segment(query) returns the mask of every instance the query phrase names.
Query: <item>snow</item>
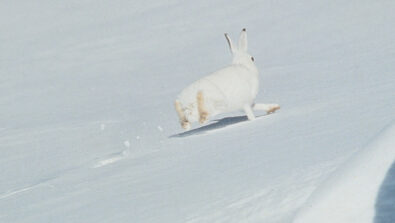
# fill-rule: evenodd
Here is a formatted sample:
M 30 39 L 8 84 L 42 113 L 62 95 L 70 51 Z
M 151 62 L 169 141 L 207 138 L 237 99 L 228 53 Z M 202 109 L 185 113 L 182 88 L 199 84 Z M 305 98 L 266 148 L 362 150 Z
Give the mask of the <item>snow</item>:
M 360 210 L 366 210 L 366 215 L 359 216 L 361 222 L 394 222 L 393 175 L 393 125 L 395 117 L 395 33 L 393 29 L 395 18 L 393 1 L 326 1 L 210 1 L 186 2 L 177 0 L 161 1 L 59 1 L 40 0 L 36 1 L 4 1 L 0 10 L 0 179 L 0 222 L 280 222 L 292 222 L 309 215 L 322 220 L 333 216 L 329 210 L 339 210 L 338 219 L 343 219 Z M 191 131 L 183 133 L 173 107 L 176 96 L 190 83 L 230 63 L 231 58 L 223 32 L 235 37 L 245 26 L 248 32 L 249 49 L 260 72 L 261 85 L 256 101 L 263 103 L 279 103 L 282 109 L 271 115 L 256 112 L 257 120 L 249 123 L 242 112 L 219 115 L 204 127 L 194 125 Z M 354 197 L 353 193 L 337 194 L 346 191 L 364 192 L 365 196 Z M 315 215 L 320 207 L 329 207 L 322 215 Z M 351 178 L 357 168 L 359 176 L 355 183 Z M 357 198 L 364 201 L 350 208 Z M 357 182 L 366 183 L 369 187 L 361 187 Z
M 124 143 L 125 147 L 129 148 L 130 146 L 130 142 L 128 140 L 124 141 Z
M 373 222 L 374 218 L 382 218 L 382 215 L 393 216 L 395 205 L 390 210 L 380 211 L 380 215 L 375 214 L 375 206 L 381 185 L 395 160 L 395 124 L 391 124 L 365 148 L 360 150 L 340 167 L 320 186 L 316 190 L 309 201 L 304 204 L 302 210 L 296 218 L 295 223 L 301 222 L 305 223 L 312 222 L 361 222 Z M 389 194 L 389 196 L 381 198 L 385 202 L 394 204 L 394 194 Z M 384 219 L 385 222 L 389 222 L 395 219 Z

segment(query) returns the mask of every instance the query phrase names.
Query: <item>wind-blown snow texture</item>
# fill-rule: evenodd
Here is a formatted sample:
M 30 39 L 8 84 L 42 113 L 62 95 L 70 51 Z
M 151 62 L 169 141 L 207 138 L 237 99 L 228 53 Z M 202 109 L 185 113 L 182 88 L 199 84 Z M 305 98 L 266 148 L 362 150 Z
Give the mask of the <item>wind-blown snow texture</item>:
M 337 167 L 343 166 L 395 119 L 395 30 L 395 2 L 389 0 L 367 1 L 236 1 L 210 1 L 186 2 L 177 0 L 165 1 L 54 1 L 50 0 L 30 1 L 2 1 L 0 12 L 0 222 L 292 222 L 299 209 L 325 186 L 326 180 Z M 247 122 L 243 113 L 226 114 L 204 127 L 182 133 L 172 104 L 181 89 L 196 79 L 230 63 L 230 56 L 223 33 L 228 32 L 235 38 L 243 27 L 248 28 L 249 48 L 260 71 L 261 87 L 256 100 L 265 103 L 279 103 L 282 107 L 276 114 L 259 117 L 255 122 Z M 390 222 L 394 220 L 376 202 L 376 210 L 375 222 Z M 394 177 L 385 177 L 386 185 L 393 185 Z M 377 169 L 379 175 L 386 175 Z
M 380 186 L 383 182 L 393 163 L 395 158 L 395 125 L 393 124 L 384 130 L 370 145 L 358 152 L 343 165 L 336 170 L 334 174 L 326 180 L 324 184 L 317 189 L 306 203 L 300 213 L 296 218 L 295 223 L 324 222 L 335 222 L 339 223 L 356 222 L 373 222 L 375 214 L 375 204 L 381 201 L 379 199 L 385 200 L 386 203 L 392 203 L 392 208 L 383 208 L 379 211 L 381 215 L 380 219 L 389 222 L 393 221 L 395 211 L 394 194 L 390 194 L 386 197 L 378 197 Z M 390 215 L 392 219 L 388 219 Z

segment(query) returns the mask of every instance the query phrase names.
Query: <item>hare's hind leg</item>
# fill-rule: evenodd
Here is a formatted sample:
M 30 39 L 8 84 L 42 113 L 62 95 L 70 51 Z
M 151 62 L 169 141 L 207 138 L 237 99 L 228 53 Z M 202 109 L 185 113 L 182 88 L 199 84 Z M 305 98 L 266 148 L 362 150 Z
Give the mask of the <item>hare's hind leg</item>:
M 199 91 L 197 94 L 197 103 L 199 115 L 199 121 L 201 124 L 205 123 L 208 119 L 209 114 L 208 113 L 205 107 L 203 94 L 202 91 Z
M 179 120 L 182 127 L 183 128 L 187 130 L 190 129 L 191 125 L 190 124 L 186 118 L 186 117 L 183 111 L 179 101 L 177 99 L 175 102 L 175 108 L 179 117 Z
M 280 106 L 277 104 L 254 104 L 253 107 L 254 110 L 263 110 L 265 111 L 269 114 L 274 112 L 279 109 L 280 109 Z

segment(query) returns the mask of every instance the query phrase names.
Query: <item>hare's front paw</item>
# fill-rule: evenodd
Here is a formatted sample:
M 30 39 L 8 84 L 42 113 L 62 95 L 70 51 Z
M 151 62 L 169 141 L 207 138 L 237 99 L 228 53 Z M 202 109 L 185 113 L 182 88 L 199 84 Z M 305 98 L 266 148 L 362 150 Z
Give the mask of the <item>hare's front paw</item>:
M 272 106 L 267 110 L 267 114 L 269 114 L 273 113 L 277 110 L 281 108 L 280 107 L 278 104 L 276 104 Z

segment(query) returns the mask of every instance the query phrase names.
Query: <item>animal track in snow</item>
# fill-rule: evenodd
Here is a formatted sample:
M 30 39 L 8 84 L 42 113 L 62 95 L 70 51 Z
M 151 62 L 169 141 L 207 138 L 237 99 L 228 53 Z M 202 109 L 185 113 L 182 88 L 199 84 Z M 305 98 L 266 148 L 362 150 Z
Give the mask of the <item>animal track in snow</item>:
M 23 188 L 7 192 L 8 193 L 0 194 L 0 200 L 3 199 L 19 194 L 25 192 L 30 191 L 36 188 L 41 186 L 45 186 L 53 188 L 55 186 L 53 186 L 49 184 L 42 183 L 38 183 L 38 184 L 33 185 Z
M 97 168 L 105 166 L 119 161 L 129 156 L 130 152 L 130 143 L 127 139 L 125 142 L 124 140 L 124 146 L 128 148 L 126 149 L 121 152 L 109 155 L 107 158 L 97 161 L 93 166 L 93 168 Z

